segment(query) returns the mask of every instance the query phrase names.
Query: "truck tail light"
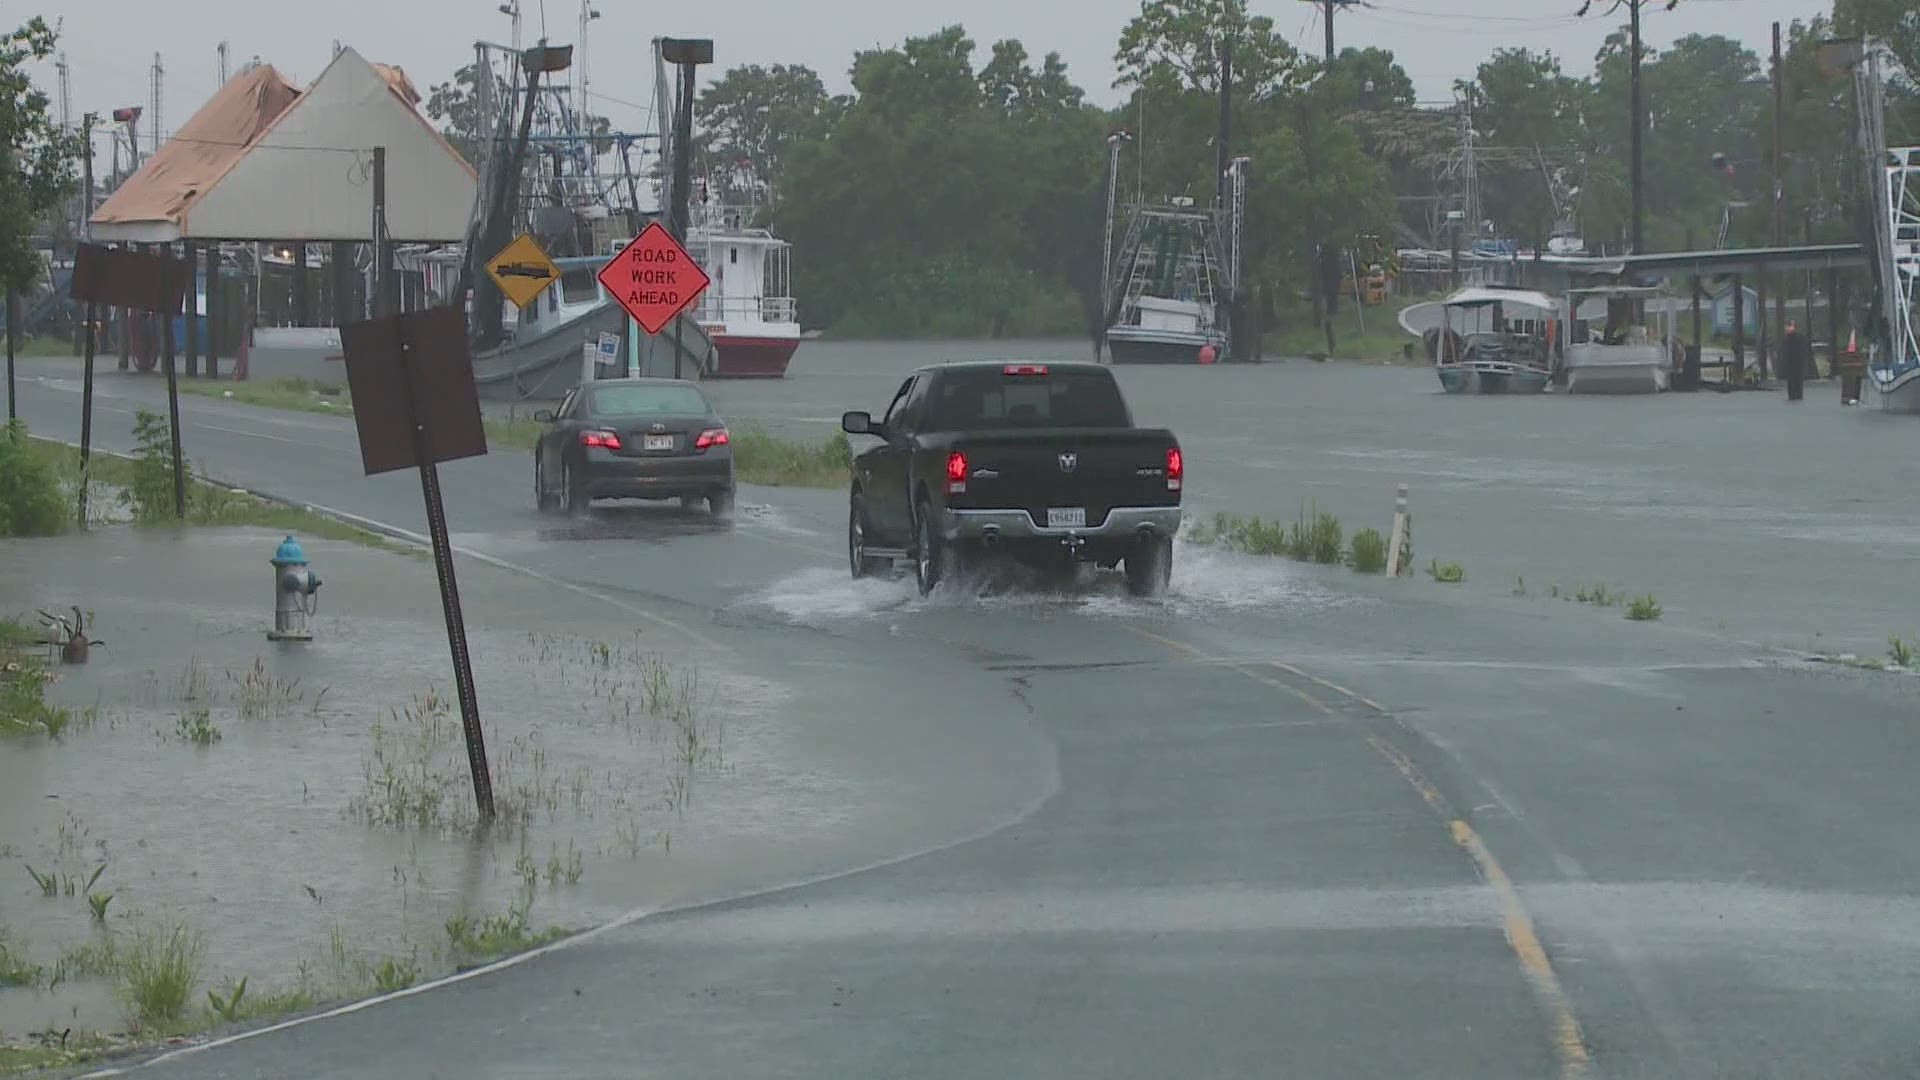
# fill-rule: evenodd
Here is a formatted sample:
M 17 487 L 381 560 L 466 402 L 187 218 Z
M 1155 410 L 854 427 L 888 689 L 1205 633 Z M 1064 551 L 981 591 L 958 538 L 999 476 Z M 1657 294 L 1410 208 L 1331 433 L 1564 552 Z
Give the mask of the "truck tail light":
M 1036 376 L 1043 377 L 1047 375 L 1049 370 L 1045 364 L 1010 364 L 1003 367 L 1003 376 Z
M 948 454 L 946 465 L 947 491 L 952 495 L 966 492 L 969 467 L 966 455 L 959 451 L 953 451 Z
M 1167 491 L 1179 491 L 1183 488 L 1184 472 L 1184 461 L 1182 452 L 1177 446 L 1167 449 L 1166 458 Z
M 699 452 L 715 446 L 726 446 L 730 444 L 730 432 L 724 428 L 710 428 L 701 432 L 696 439 L 693 447 Z
M 619 450 L 623 447 L 619 437 L 615 432 L 604 430 L 588 430 L 580 433 L 580 442 L 583 447 L 592 448 L 601 448 L 611 450 Z

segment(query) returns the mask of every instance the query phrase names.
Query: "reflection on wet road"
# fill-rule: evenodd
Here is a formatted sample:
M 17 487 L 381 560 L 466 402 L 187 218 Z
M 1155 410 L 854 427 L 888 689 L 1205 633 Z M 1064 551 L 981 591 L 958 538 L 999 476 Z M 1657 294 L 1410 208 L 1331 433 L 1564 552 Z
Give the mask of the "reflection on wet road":
M 844 492 L 747 490 L 729 527 L 668 507 L 600 506 L 582 520 L 543 519 L 531 509 L 517 455 L 448 467 L 458 539 L 473 550 L 696 628 L 813 707 L 787 718 L 794 739 L 887 782 L 848 819 L 950 822 L 943 840 L 871 828 L 799 873 L 729 878 L 736 901 L 660 914 L 514 969 L 160 1065 L 161 1076 L 265 1076 L 324 1059 L 334 1075 L 527 1075 L 559 1061 L 571 1075 L 626 1075 L 640 1059 L 664 1075 L 931 1076 L 1376 1075 L 1445 1077 L 1835 1075 L 1863 1062 L 1911 1072 L 1910 1009 L 1920 978 L 1919 863 L 1908 840 L 1920 743 L 1910 679 L 1784 665 L 1710 625 L 1717 614 L 1782 639 L 1834 617 L 1877 643 L 1916 585 L 1822 562 L 1806 572 L 1767 532 L 1793 519 L 1799 483 L 1835 527 L 1913 526 L 1896 503 L 1795 474 L 1833 437 L 1874 445 L 1910 434 L 1867 423 L 1836 435 L 1832 416 L 1804 410 L 1763 426 L 1747 400 L 1459 401 L 1434 395 L 1426 374 L 1276 365 L 1219 372 L 1128 372 L 1142 421 L 1172 425 L 1191 447 L 1196 504 L 1290 517 L 1304 496 L 1354 521 L 1384 523 L 1397 476 L 1414 477 L 1417 558 L 1466 561 L 1465 585 L 1380 579 L 1181 544 L 1168 597 L 1139 602 L 1108 574 L 1045 582 L 1003 568 L 921 599 L 905 577 L 853 582 L 843 566 Z M 418 493 L 361 479 L 347 465 L 208 430 L 195 435 L 196 458 L 317 493 L 311 500 L 404 524 Z M 761 403 L 799 430 L 840 407 L 872 406 L 912 351 L 848 355 L 818 380 L 722 391 L 723 409 Z M 1556 581 L 1612 580 L 1675 597 L 1671 621 L 1648 625 L 1542 594 Z M 1743 461 L 1760 452 L 1783 467 L 1718 483 L 1686 460 Z M 1614 513 L 1666 499 L 1688 513 Z M 511 1027 L 515 1038 L 482 1047 L 474 1033 Z M 304 422 L 287 439 L 341 440 Z M 963 798 L 991 787 L 994 813 Z

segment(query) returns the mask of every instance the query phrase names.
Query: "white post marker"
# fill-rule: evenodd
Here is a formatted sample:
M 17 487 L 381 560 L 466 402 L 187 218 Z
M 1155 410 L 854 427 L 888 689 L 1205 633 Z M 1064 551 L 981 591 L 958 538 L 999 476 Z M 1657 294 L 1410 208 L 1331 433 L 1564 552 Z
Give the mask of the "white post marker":
M 1398 485 L 1391 534 L 1387 572 L 1389 577 L 1399 577 L 1403 571 L 1410 572 L 1410 568 L 1401 566 L 1402 554 L 1407 535 L 1408 515 L 1408 485 L 1403 482 Z

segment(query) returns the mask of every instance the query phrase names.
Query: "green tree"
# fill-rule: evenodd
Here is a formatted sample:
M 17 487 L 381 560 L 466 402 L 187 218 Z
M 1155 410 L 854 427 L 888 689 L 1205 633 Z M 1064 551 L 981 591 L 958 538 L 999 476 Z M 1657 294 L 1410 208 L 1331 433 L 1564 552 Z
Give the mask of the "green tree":
M 735 67 L 699 94 L 695 104 L 695 118 L 707 151 L 724 162 L 749 161 L 756 175 L 777 187 L 787 148 L 797 140 L 818 137 L 831 127 L 837 113 L 846 106 L 844 100 L 830 97 L 817 73 L 804 66 L 776 64 L 771 66 L 749 65 Z
M 424 106 L 428 117 L 441 124 L 443 133 L 451 144 L 471 163 L 478 163 L 483 156 L 483 149 L 492 132 L 482 130 L 480 68 L 471 63 L 456 70 L 452 80 L 433 86 Z M 500 111 L 509 100 L 510 85 L 489 66 L 486 71 L 493 84 L 490 105 L 496 123 Z
M 1587 154 L 1583 152 L 1586 88 L 1580 81 L 1564 75 L 1557 57 L 1522 48 L 1502 49 L 1478 66 L 1474 80 L 1460 87 L 1470 108 L 1474 130 L 1483 148 L 1479 165 L 1482 211 L 1492 217 L 1501 231 L 1537 246 L 1545 244 L 1557 219 L 1573 210 L 1566 197 L 1584 183 Z
M 1920 82 L 1920 8 L 1911 0 L 1835 0 L 1833 22 L 1839 33 L 1846 36 L 1868 36 L 1885 43 L 1913 81 Z
M 38 16 L 0 39 L 0 284 L 23 291 L 30 288 L 44 270 L 32 237 L 37 224 L 72 194 L 83 141 L 76 135 L 62 130 L 48 112 L 49 99 L 24 70 L 26 65 L 52 56 L 58 35 Z
M 1245 0 L 1142 0 L 1140 13 L 1123 29 L 1115 57 L 1120 73 L 1113 86 L 1144 88 L 1158 95 L 1188 91 L 1217 93 L 1219 85 L 1218 45 L 1225 37 L 1232 37 L 1235 81 L 1252 100 L 1275 94 L 1299 65 L 1298 51 L 1277 32 L 1271 17 L 1249 15 Z
M 854 96 L 828 132 L 790 145 L 774 224 L 795 244 L 797 297 L 809 322 L 850 334 L 983 336 L 1080 330 L 1076 289 L 1095 289 L 1105 118 L 1085 105 L 1056 57 L 1034 70 L 1019 42 L 1001 42 L 981 70 L 973 68 L 973 44 L 961 27 L 949 27 L 894 47 L 862 51 L 853 62 Z
M 1373 47 L 1361 48 L 1347 47 L 1338 53 L 1331 64 L 1316 64 L 1325 70 L 1315 84 L 1325 100 L 1340 112 L 1373 111 L 1410 108 L 1415 104 L 1416 96 L 1414 85 L 1391 51 Z

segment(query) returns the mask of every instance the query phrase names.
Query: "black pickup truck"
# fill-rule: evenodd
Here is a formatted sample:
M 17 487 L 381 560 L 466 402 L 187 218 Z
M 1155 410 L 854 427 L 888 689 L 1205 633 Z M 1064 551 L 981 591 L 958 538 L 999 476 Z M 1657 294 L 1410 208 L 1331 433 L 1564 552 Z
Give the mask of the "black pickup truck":
M 896 558 L 911 558 L 923 594 L 980 556 L 1000 554 L 1039 566 L 1091 562 L 1108 569 L 1123 564 L 1129 589 L 1139 596 L 1162 592 L 1171 576 L 1172 540 L 1180 525 L 1184 463 L 1178 442 L 1169 430 L 1136 428 L 1111 372 L 1098 364 L 951 363 L 919 369 L 905 380 L 880 422 L 863 412 L 846 412 L 841 423 L 846 432 L 882 440 L 854 458 L 849 518 L 849 561 L 855 578 L 882 572 Z

